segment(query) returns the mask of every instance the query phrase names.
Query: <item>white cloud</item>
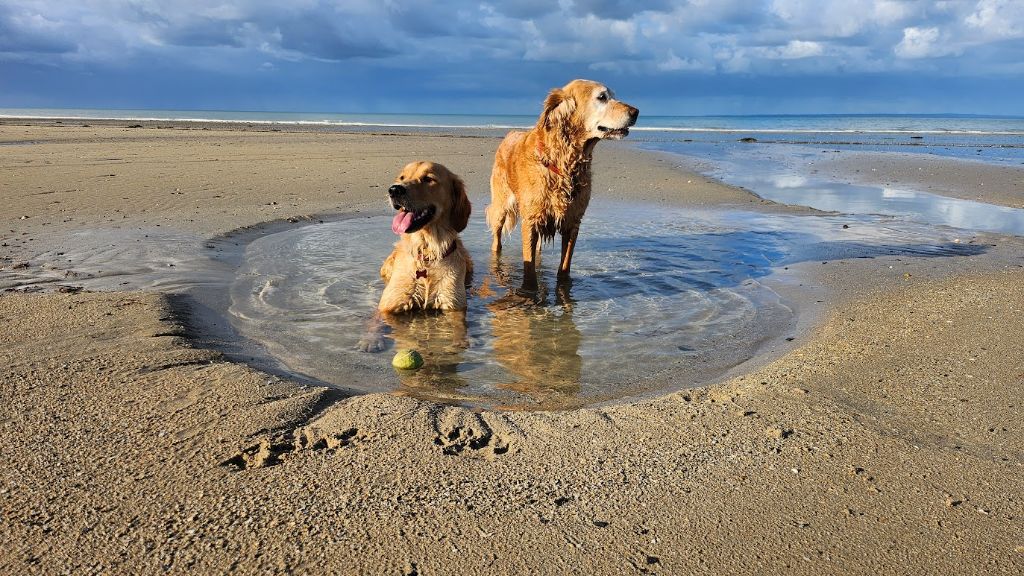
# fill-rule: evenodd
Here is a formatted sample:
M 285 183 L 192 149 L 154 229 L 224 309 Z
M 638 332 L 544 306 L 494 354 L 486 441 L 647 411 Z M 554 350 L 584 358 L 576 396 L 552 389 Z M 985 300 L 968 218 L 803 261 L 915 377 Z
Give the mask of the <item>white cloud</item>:
M 797 29 L 807 34 L 813 34 L 823 38 L 847 38 L 859 34 L 871 27 L 888 26 L 910 17 L 915 11 L 915 3 L 895 0 L 773 0 L 770 7 L 772 14 L 781 19 L 789 29 Z
M 765 56 L 769 58 L 786 59 L 799 59 L 823 55 L 824 50 L 823 47 L 819 42 L 795 40 L 791 40 L 785 46 L 769 49 L 765 52 Z
M 898 57 L 909 59 L 929 58 L 943 56 L 953 53 L 955 49 L 945 43 L 939 43 L 940 35 L 939 29 L 934 27 L 926 28 L 908 27 L 903 30 L 903 38 L 894 48 L 894 52 Z
M 980 32 L 987 37 L 996 38 L 1019 38 L 1024 37 L 1024 4 L 1018 0 L 980 0 L 971 14 L 966 17 L 964 21 L 967 26 Z
M 593 63 L 628 59 L 639 51 L 639 43 L 643 37 L 638 33 L 638 24 L 633 20 L 617 20 L 600 18 L 591 14 L 581 17 L 574 17 L 560 14 L 530 22 L 536 28 L 536 35 L 529 41 L 522 44 L 523 56 L 529 60 L 564 62 L 576 62 Z
M 708 70 L 710 67 L 697 60 L 688 58 L 684 59 L 676 55 L 674 51 L 670 49 L 666 58 L 657 63 L 656 68 L 662 71 L 689 71 Z
M 937 1 L 895 0 L 658 0 L 654 4 L 612 0 L 508 0 L 447 0 L 429 5 L 408 0 L 298 0 L 284 4 L 273 0 L 80 0 L 74 3 L 49 0 L 0 0 L 0 62 L 27 59 L 52 65 L 71 61 L 82 64 L 178 59 L 182 63 L 223 61 L 225 70 L 235 65 L 231 58 L 255 65 L 267 60 L 284 65 L 308 60 L 333 62 L 370 58 L 398 66 L 423 61 L 483 61 L 500 68 L 506 62 L 537 61 L 627 73 L 650 74 L 667 71 L 771 74 L 784 70 L 787 75 L 840 70 L 844 73 L 902 71 L 916 65 L 907 61 L 945 57 L 942 66 L 951 73 L 1019 70 L 1021 46 L 1007 46 L 1006 39 L 1024 37 L 1024 0 Z
M 914 9 L 913 3 L 897 0 L 881 0 L 873 3 L 872 10 L 872 19 L 879 24 L 885 25 L 897 23 L 913 15 Z

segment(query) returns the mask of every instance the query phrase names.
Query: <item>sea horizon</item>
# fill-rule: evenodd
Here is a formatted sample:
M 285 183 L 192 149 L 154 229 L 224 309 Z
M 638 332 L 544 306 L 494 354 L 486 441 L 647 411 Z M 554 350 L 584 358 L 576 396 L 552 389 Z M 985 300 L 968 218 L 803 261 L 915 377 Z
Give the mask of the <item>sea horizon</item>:
M 1024 116 L 953 113 L 931 114 L 901 113 L 840 113 L 836 114 L 723 114 L 701 115 L 641 115 L 641 121 L 632 130 L 640 132 L 744 132 L 770 134 L 801 134 L 824 133 L 849 134 L 918 134 L 1024 136 Z M 354 127 L 376 127 L 434 129 L 505 129 L 528 128 L 536 122 L 536 115 L 491 113 L 485 114 L 425 113 L 355 113 L 223 110 L 81 108 L 0 108 L 0 118 L 35 120 L 96 120 L 159 121 L 266 124 Z

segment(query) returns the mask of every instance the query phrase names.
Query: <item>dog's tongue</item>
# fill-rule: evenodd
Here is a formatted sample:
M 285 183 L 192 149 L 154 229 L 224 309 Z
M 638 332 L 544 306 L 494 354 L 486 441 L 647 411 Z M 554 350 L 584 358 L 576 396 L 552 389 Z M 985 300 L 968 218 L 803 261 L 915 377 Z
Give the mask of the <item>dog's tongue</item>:
M 394 217 L 392 224 L 392 229 L 394 233 L 400 235 L 406 231 L 411 226 L 413 219 L 413 213 L 403 210 L 399 210 Z

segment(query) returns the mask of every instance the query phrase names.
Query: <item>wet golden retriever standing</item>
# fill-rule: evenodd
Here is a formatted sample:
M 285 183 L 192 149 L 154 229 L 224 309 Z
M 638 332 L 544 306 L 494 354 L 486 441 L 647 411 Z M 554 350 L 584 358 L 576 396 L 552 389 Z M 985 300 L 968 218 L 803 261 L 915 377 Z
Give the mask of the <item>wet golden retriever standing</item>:
M 486 210 L 487 222 L 493 236 L 492 252 L 500 254 L 502 235 L 512 232 L 518 220 L 522 220 L 522 240 L 524 269 L 523 288 L 536 290 L 536 267 L 542 241 L 552 241 L 557 230 L 561 237 L 561 253 L 558 276 L 561 281 L 568 278 L 574 248 L 580 225 L 591 196 L 591 160 L 594 147 L 601 139 L 620 139 L 628 134 L 628 128 L 635 123 L 639 113 L 637 109 L 616 99 L 606 86 L 590 80 L 574 80 L 563 87 L 553 89 L 547 97 L 536 125 L 529 131 L 513 131 L 507 135 L 497 150 L 491 178 L 492 201 Z
M 471 206 L 462 180 L 441 164 L 420 161 L 407 164 L 388 190 L 388 197 L 396 213 L 392 222 L 392 231 L 401 237 L 379 271 L 387 284 L 377 309 L 383 313 L 398 313 L 416 310 L 465 310 L 467 306 L 467 288 L 471 282 L 473 263 L 458 234 L 467 227 Z

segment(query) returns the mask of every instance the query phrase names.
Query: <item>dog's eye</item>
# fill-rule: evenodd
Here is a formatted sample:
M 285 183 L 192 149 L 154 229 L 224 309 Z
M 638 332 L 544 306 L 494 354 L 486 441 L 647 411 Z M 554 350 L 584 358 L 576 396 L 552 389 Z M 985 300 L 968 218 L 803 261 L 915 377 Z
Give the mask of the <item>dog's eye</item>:
M 425 183 L 430 184 L 434 182 L 435 182 L 435 180 L 432 176 L 428 175 L 426 175 L 422 177 L 422 181 Z
M 606 102 L 608 99 L 608 95 L 605 91 L 597 95 L 597 100 L 601 102 Z

